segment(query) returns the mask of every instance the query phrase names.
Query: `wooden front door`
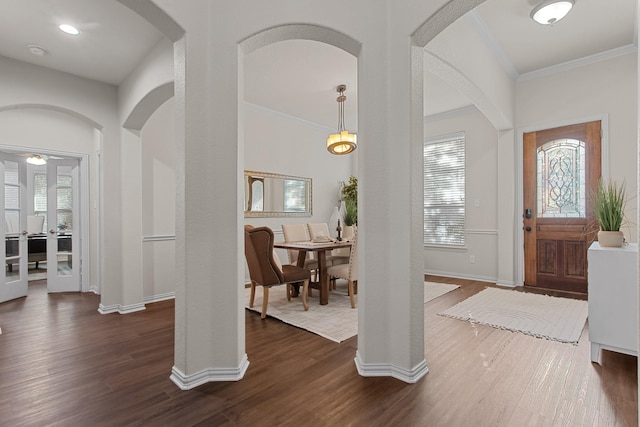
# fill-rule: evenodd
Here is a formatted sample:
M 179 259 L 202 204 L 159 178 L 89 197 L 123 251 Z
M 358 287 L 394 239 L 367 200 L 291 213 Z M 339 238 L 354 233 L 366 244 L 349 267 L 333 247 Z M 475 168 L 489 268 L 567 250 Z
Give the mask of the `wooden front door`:
M 523 224 L 524 236 L 524 284 L 528 286 L 583 293 L 587 293 L 587 251 L 597 232 L 589 195 L 596 189 L 601 173 L 601 121 L 587 123 L 533 132 L 525 133 L 523 142 L 524 200 Z

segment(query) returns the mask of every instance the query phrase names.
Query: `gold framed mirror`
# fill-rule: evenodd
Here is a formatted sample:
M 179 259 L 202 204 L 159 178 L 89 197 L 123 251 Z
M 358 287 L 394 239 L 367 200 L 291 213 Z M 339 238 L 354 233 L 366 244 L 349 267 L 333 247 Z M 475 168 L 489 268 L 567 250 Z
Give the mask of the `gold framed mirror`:
M 312 217 L 312 182 L 311 178 L 256 171 L 244 170 L 244 205 L 245 217 Z

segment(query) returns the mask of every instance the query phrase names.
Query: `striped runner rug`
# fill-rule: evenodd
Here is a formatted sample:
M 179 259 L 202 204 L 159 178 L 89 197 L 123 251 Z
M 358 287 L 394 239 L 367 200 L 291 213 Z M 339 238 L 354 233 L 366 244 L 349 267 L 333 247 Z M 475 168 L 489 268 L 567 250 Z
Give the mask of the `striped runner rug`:
M 585 325 L 588 313 L 588 305 L 587 301 L 495 288 L 487 288 L 439 314 L 449 317 L 474 323 L 525 334 L 540 338 L 567 343 L 577 344 Z

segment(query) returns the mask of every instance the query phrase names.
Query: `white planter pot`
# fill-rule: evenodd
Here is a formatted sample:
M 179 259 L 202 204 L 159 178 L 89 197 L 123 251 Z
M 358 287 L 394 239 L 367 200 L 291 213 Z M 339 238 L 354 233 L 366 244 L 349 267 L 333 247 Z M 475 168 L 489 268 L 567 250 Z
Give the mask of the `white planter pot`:
M 602 230 L 598 232 L 598 240 L 601 247 L 621 247 L 624 241 L 624 234 L 620 231 L 602 231 Z
M 346 224 L 343 228 L 342 238 L 346 240 L 350 239 L 353 237 L 354 233 L 354 226 L 346 226 Z

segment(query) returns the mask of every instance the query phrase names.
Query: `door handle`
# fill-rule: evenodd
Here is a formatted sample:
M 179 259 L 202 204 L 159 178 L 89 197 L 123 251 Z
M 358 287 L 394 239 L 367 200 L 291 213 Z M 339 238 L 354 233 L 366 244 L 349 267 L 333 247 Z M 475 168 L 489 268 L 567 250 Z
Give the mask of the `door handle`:
M 525 229 L 525 231 L 530 232 L 531 232 L 532 228 L 529 226 L 528 225 Z
M 50 229 L 52 230 L 49 230 L 49 233 L 53 235 L 54 234 L 56 234 L 56 231 L 54 229 Z

